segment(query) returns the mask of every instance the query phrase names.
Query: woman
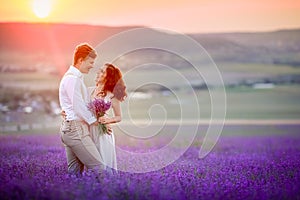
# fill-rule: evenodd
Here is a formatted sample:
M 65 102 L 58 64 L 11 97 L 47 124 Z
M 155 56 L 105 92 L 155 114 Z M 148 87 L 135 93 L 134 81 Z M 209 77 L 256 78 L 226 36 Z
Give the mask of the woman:
M 90 97 L 92 101 L 95 98 L 102 98 L 107 101 L 111 101 L 111 107 L 113 111 L 113 116 L 109 115 L 111 108 L 107 112 L 108 115 L 99 118 L 99 122 L 102 124 L 108 124 L 117 123 L 121 121 L 121 113 L 120 102 L 124 101 L 127 95 L 125 91 L 126 87 L 122 78 L 121 72 L 118 68 L 111 64 L 105 64 L 97 73 L 96 80 L 96 87 L 90 88 Z M 104 133 L 101 128 L 100 131 L 97 126 L 91 126 L 90 128 L 91 136 L 95 143 L 104 163 L 106 166 L 106 170 L 111 171 L 109 170 L 113 169 L 117 170 L 116 154 L 115 145 L 115 140 L 113 131 L 110 133 Z

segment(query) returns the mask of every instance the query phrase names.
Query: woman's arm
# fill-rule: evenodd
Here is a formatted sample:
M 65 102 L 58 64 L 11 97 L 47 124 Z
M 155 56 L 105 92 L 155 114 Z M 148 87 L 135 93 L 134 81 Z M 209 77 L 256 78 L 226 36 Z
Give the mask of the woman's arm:
M 111 103 L 112 101 L 112 106 L 114 114 L 114 117 L 109 118 L 105 117 L 101 117 L 100 120 L 101 123 L 104 124 L 109 124 L 116 123 L 120 122 L 122 118 L 121 117 L 121 112 L 120 101 L 115 98 L 112 98 Z

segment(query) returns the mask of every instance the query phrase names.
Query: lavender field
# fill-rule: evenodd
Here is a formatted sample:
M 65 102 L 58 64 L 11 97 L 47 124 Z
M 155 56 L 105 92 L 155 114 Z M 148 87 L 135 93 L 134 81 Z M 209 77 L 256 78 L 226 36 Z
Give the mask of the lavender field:
M 89 174 L 86 174 L 82 177 L 74 177 L 68 176 L 64 149 L 60 142 L 58 133 L 0 134 L 0 143 L 1 158 L 0 167 L 0 199 L 300 199 L 300 137 L 299 133 L 300 125 L 232 125 L 225 127 L 220 139 L 211 153 L 203 159 L 199 159 L 198 155 L 201 144 L 201 137 L 196 138 L 192 146 L 176 161 L 170 165 L 158 171 L 137 174 L 121 172 L 117 175 L 106 175 L 99 181 Z M 120 142 L 116 136 L 118 145 L 125 145 L 124 141 Z

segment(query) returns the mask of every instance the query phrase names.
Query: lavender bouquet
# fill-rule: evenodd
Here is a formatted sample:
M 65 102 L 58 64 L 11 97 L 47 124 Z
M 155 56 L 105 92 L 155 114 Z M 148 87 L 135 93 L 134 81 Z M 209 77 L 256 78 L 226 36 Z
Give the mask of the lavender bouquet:
M 101 98 L 95 98 L 95 99 L 89 102 L 87 106 L 90 111 L 94 113 L 95 117 L 98 119 L 100 117 L 104 116 L 106 112 L 110 107 L 111 106 L 111 102 L 105 100 Z M 105 124 L 103 124 L 99 123 L 98 127 L 100 132 L 100 128 L 104 133 L 107 133 L 107 128 Z

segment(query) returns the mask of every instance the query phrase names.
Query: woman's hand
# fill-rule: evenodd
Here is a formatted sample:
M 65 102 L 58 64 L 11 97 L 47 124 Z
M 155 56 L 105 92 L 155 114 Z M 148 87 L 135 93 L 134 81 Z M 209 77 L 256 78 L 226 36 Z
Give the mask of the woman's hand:
M 111 120 L 108 118 L 104 116 L 103 117 L 99 117 L 98 122 L 102 124 L 107 124 L 111 123 Z
M 113 130 L 111 126 L 109 125 L 111 124 L 106 124 L 107 132 L 108 135 L 111 135 Z
M 110 126 L 111 120 L 108 118 L 104 116 L 103 117 L 99 117 L 98 122 L 102 124 L 106 124 L 105 125 L 107 129 L 107 134 L 110 135 L 112 134 L 112 127 Z

